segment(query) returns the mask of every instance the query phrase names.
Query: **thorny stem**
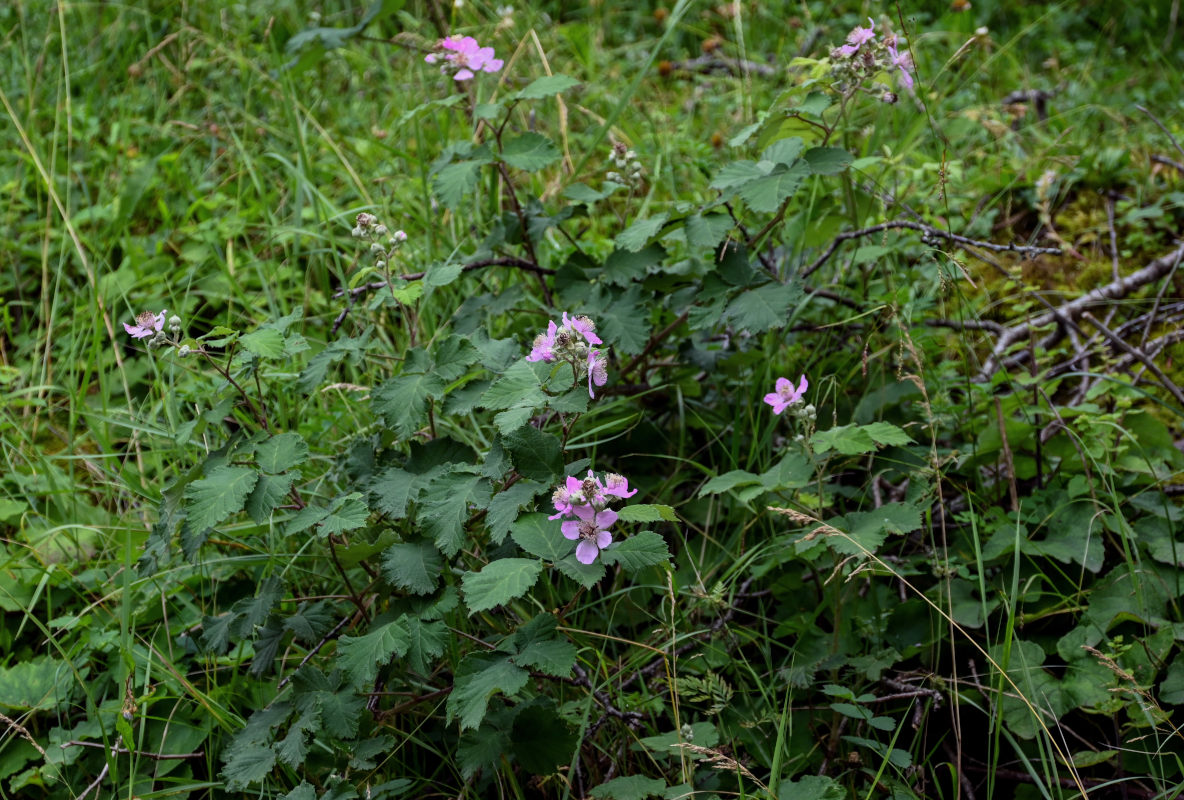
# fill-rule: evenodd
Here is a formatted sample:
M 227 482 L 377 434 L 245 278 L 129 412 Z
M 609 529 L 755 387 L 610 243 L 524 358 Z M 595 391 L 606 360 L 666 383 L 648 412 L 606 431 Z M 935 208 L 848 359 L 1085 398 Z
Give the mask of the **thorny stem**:
M 200 353 L 221 376 L 236 389 L 250 408 L 252 413 L 265 431 L 270 433 L 271 429 L 265 412 L 259 407 L 255 403 L 242 386 L 234 379 L 229 370 L 220 364 L 203 348 L 198 348 L 196 352 Z

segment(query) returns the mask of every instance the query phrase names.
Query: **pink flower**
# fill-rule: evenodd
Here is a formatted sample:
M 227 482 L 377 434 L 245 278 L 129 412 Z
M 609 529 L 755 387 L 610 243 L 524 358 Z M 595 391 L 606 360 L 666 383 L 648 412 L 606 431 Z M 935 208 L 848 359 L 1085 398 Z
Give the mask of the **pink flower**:
M 865 28 L 861 27 L 857 27 L 853 29 L 847 38 L 848 44 L 839 47 L 835 52 L 844 57 L 849 57 L 853 55 L 860 49 L 861 45 L 874 38 L 874 21 L 869 17 L 869 27 Z
M 800 401 L 808 387 L 808 381 L 803 373 L 798 386 L 795 390 L 790 380 L 784 377 L 778 378 L 775 385 L 777 391 L 765 395 L 763 401 L 772 406 L 774 413 L 780 415 L 788 406 Z
M 136 316 L 136 325 L 123 324 L 126 332 L 136 339 L 142 339 L 162 332 L 167 310 L 163 310 L 155 316 L 149 311 L 142 312 Z
M 588 386 L 590 397 L 595 398 L 593 387 L 593 383 L 597 386 L 604 386 L 607 382 L 606 359 L 598 350 L 590 350 L 587 357 Z
M 617 521 L 617 514 L 609 509 L 597 511 L 590 506 L 583 505 L 575 507 L 575 513 L 579 520 L 565 521 L 561 527 L 563 535 L 570 540 L 581 540 L 576 548 L 576 559 L 585 565 L 593 563 L 601 551 L 611 545 L 612 537 L 607 529 Z
M 569 318 L 566 312 L 563 312 L 562 317 L 563 325 L 583 336 L 587 343 L 594 345 L 603 343 L 601 339 L 595 334 L 595 324 L 589 317 L 585 316 L 573 317 Z
M 606 475 L 604 492 L 608 495 L 612 495 L 623 499 L 627 499 L 637 493 L 636 489 L 629 491 L 628 479 L 618 474 L 610 473 Z
M 913 66 L 911 54 L 906 50 L 902 53 L 898 53 L 896 45 L 896 39 L 893 37 L 886 42 L 886 48 L 890 56 L 892 65 L 898 68 L 901 72 L 901 82 L 908 91 L 912 92 L 914 88 L 914 79 L 912 74 Z
M 555 321 L 549 321 L 547 333 L 538 335 L 535 339 L 531 353 L 526 357 L 526 361 L 535 362 L 543 361 L 550 362 L 557 360 L 554 351 L 556 334 L 558 329 Z
M 495 53 L 493 47 L 481 47 L 472 36 L 456 37 L 450 36 L 440 41 L 437 47 L 450 52 L 428 54 L 425 58 L 426 63 L 437 63 L 442 59 L 449 63 L 442 66 L 456 68 L 454 80 L 461 81 L 473 78 L 476 72 L 481 71 L 492 73 L 499 71 L 504 64 L 503 60 L 494 58 Z
M 557 513 L 548 519 L 553 520 L 569 514 L 574 514 L 575 506 L 587 503 L 583 488 L 583 481 L 569 475 L 566 479 L 566 485 L 557 488 L 552 496 L 552 501 Z

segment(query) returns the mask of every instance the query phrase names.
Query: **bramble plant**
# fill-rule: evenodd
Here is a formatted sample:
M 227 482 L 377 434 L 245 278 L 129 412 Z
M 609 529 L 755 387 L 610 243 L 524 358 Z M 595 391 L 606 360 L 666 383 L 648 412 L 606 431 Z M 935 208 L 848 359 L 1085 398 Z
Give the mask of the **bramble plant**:
M 1132 797 L 1174 797 L 1184 754 L 1173 718 L 1184 699 L 1179 421 L 1184 409 L 1175 366 L 1184 208 L 1172 164 L 1149 178 L 1081 132 L 1113 121 L 1077 83 L 1119 79 L 1106 59 L 1069 74 L 1096 22 L 1087 8 L 1021 14 L 1012 45 L 998 46 L 991 10 L 951 8 L 915 16 L 814 3 L 628 8 L 373 2 L 366 8 L 185 10 L 177 20 L 110 4 L 59 10 L 61 46 L 32 42 L 17 24 L 9 74 L 25 76 L 17 105 L 0 89 L 12 126 L 13 243 L 42 270 L 13 269 L 0 337 L 6 461 L 0 632 L 0 797 L 505 798 L 1067 798 L 1122 788 Z M 1056 72 L 1069 101 L 1034 122 L 990 93 L 1039 68 Z M 1144 141 L 1173 141 L 1180 121 L 1148 115 Z M 108 73 L 128 81 L 118 102 L 105 92 Z M 61 105 L 42 76 L 62 74 Z M 1148 84 L 1147 105 L 1171 101 Z

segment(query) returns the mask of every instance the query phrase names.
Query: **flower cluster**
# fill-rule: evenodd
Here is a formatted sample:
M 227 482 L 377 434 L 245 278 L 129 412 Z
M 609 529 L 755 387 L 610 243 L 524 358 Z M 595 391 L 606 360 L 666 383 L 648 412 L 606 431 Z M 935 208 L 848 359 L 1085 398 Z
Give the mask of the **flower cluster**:
M 389 262 L 407 240 L 407 234 L 401 230 L 397 230 L 391 233 L 385 224 L 380 223 L 375 215 L 365 212 L 357 214 L 356 224 L 351 233 L 352 237 L 370 241 L 370 253 L 375 256 L 375 268 L 381 271 L 385 271 Z M 386 239 L 385 243 L 380 240 Z
M 613 144 L 610 160 L 617 171 L 610 171 L 606 173 L 606 179 L 636 189 L 640 188 L 643 179 L 644 169 L 635 152 L 620 142 Z
M 434 64 L 439 63 L 441 70 L 444 74 L 452 73 L 455 81 L 469 80 L 474 77 L 476 72 L 494 73 L 502 68 L 504 61 L 496 58 L 493 47 L 480 47 L 476 40 L 469 36 L 461 37 L 449 36 L 437 43 L 437 51 L 425 56 L 425 62 Z
M 619 519 L 617 513 L 607 507 L 611 498 L 626 499 L 636 494 L 637 490 L 629 490 L 628 480 L 621 475 L 610 473 L 605 475 L 603 482 L 590 469 L 586 478 L 567 477 L 565 484 L 556 488 L 552 496 L 552 501 L 557 513 L 551 516 L 551 520 L 569 516 L 576 517 L 562 522 L 561 530 L 566 539 L 579 541 L 576 550 L 576 559 L 585 564 L 592 564 L 601 552 L 612 543 L 612 536 L 608 529 Z
M 551 363 L 561 361 L 570 363 L 577 380 L 582 376 L 587 376 L 589 395 L 594 398 L 593 386 L 603 386 L 607 381 L 607 360 L 601 349 L 595 349 L 592 345 L 602 345 L 603 341 L 595 334 L 595 323 L 586 316 L 569 317 L 567 313 L 562 313 L 562 325 L 557 325 L 553 320 L 549 322 L 547 331 L 536 336 L 530 354 L 526 357 L 526 361 Z
M 149 311 L 144 311 L 137 315 L 134 324 L 123 323 L 126 332 L 134 339 L 149 339 L 146 343 L 149 347 L 175 343 L 170 341 L 168 333 L 174 334 L 173 338 L 179 338 L 181 330 L 181 319 L 178 315 L 167 316 L 167 310 L 163 310 L 156 315 Z M 189 348 L 185 347 L 181 355 L 187 354 Z M 168 334 L 165 329 L 166 323 L 167 318 Z
M 912 92 L 915 86 L 913 62 L 907 46 L 899 50 L 897 36 L 891 35 L 881 40 L 876 39 L 875 22 L 869 18 L 869 27 L 856 27 L 848 36 L 845 44 L 832 50 L 831 56 L 835 61 L 833 71 L 841 87 L 862 87 L 881 72 L 897 72 L 899 82 L 907 91 Z M 879 98 L 890 103 L 897 101 L 896 95 L 890 91 L 884 91 Z

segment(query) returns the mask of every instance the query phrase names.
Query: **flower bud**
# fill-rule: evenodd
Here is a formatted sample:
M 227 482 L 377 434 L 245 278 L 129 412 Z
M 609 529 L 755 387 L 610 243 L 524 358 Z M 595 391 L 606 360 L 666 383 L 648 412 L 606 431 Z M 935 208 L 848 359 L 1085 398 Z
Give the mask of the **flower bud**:
M 380 236 L 385 236 L 388 232 L 388 228 L 383 224 L 378 224 L 375 229 L 375 235 Z
M 188 345 L 181 345 L 177 350 L 178 356 L 182 358 L 188 356 L 191 352 L 191 347 Z

